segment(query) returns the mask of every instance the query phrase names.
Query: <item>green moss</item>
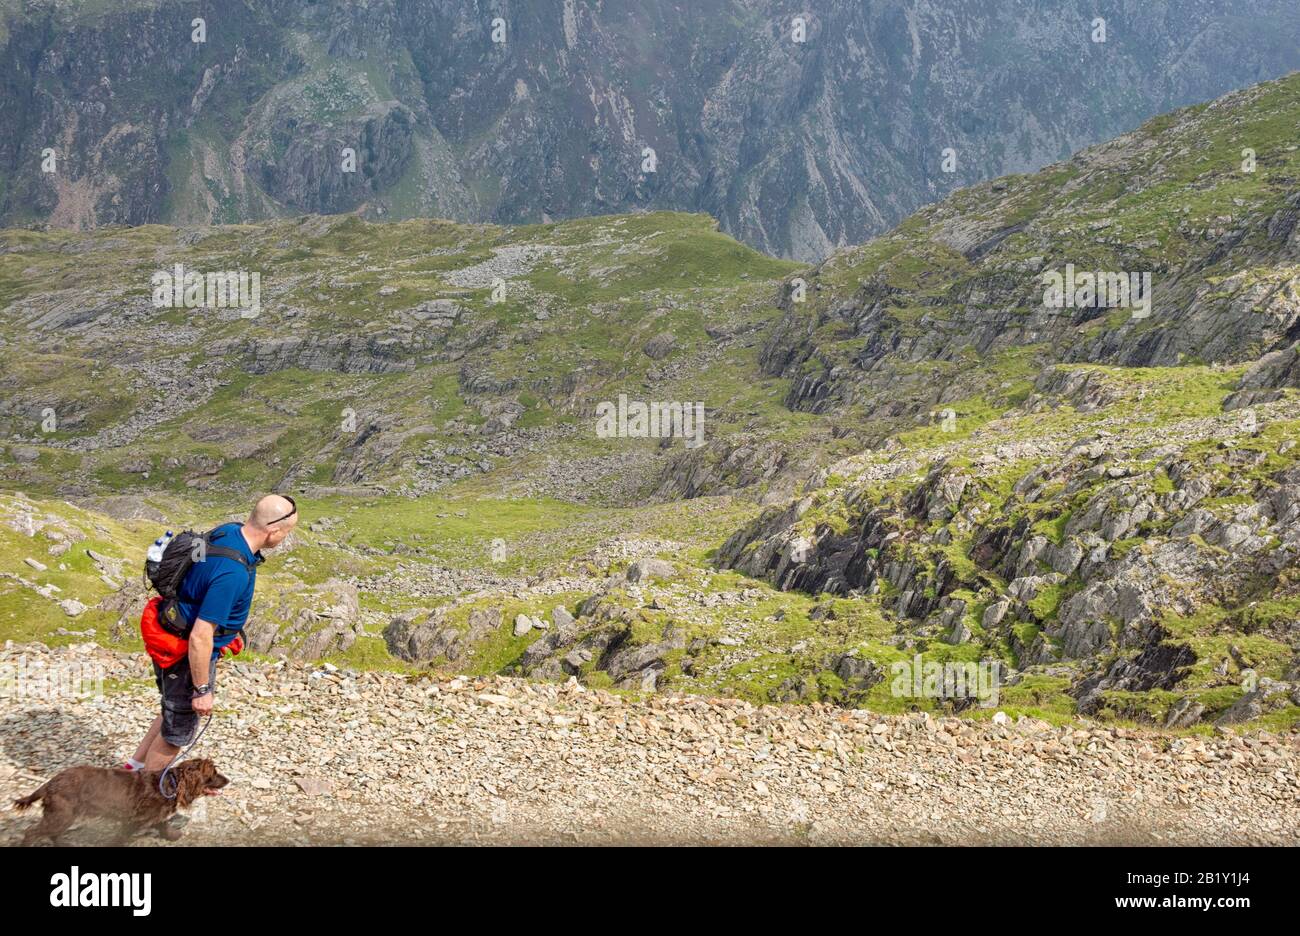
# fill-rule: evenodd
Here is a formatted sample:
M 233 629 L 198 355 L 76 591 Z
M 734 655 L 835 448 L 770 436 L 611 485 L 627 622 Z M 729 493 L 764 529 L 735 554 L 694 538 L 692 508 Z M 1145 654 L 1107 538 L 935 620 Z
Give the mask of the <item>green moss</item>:
M 1000 687 L 996 706 L 986 709 L 966 710 L 970 717 L 988 719 L 998 711 L 1004 712 L 1014 720 L 1022 716 L 1041 719 L 1053 724 L 1067 724 L 1077 720 L 1075 700 L 1068 694 L 1071 680 L 1061 677 L 1026 674 L 1015 685 L 1004 685 Z
M 1035 521 L 1032 527 L 1033 532 L 1044 536 L 1057 546 L 1064 544 L 1065 528 L 1072 514 L 1068 511 L 1055 517 L 1042 519 Z
M 1068 592 L 1064 585 L 1047 585 L 1040 588 L 1035 596 L 1027 602 L 1029 609 L 1039 621 L 1045 621 L 1054 617 L 1060 604 Z

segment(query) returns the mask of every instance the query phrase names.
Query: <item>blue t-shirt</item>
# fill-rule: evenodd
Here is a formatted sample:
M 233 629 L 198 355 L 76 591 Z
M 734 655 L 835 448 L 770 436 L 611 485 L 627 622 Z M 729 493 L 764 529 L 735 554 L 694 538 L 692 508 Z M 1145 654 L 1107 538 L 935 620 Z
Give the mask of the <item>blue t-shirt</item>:
M 255 587 L 256 567 L 263 559 L 261 553 L 254 554 L 243 537 L 240 523 L 227 523 L 213 530 L 211 545 L 238 550 L 251 566 L 247 569 L 234 559 L 209 553 L 202 562 L 195 562 L 186 576 L 177 594 L 179 609 L 188 621 L 206 620 L 215 626 L 213 645 L 215 651 L 233 641 L 247 622 Z

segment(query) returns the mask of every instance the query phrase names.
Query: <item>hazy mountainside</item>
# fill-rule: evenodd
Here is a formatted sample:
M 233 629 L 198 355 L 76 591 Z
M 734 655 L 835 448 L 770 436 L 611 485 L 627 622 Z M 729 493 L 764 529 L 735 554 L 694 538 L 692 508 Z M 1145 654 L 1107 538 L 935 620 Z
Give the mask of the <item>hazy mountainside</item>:
M 650 214 L 510 229 L 432 221 L 371 224 L 354 217 L 323 217 L 196 231 L 147 226 L 94 234 L 7 232 L 0 260 L 0 300 L 7 304 L 0 331 L 8 342 L 0 416 L 12 433 L 40 447 L 24 450 L 23 485 L 75 495 L 122 487 L 235 490 L 253 486 L 304 489 L 358 488 L 419 494 L 500 466 L 513 477 L 510 492 L 622 503 L 651 494 L 717 493 L 758 480 L 758 470 L 801 460 L 787 451 L 771 466 L 766 436 L 831 435 L 817 420 L 795 418 L 780 404 L 787 388 L 780 378 L 755 379 L 763 331 L 775 316 L 781 276 L 799 268 L 752 251 L 718 232 L 705 216 Z M 642 401 L 704 402 L 709 410 L 699 453 L 730 461 L 716 473 L 692 462 L 690 477 L 674 475 L 686 442 L 596 437 L 594 409 L 623 395 Z M 178 265 L 194 274 L 248 270 L 260 274 L 260 310 L 156 308 L 151 277 Z M 56 415 L 55 425 L 41 423 L 47 407 Z
M 982 183 L 918 212 L 887 235 L 839 253 L 807 274 L 806 303 L 783 297 L 784 316 L 765 342 L 762 372 L 791 380 L 791 410 L 845 413 L 860 427 L 877 422 L 883 432 L 943 404 L 956 404 L 959 417 L 978 405 L 977 392 L 999 395 L 1007 376 L 1033 374 L 1050 362 L 1092 362 L 1132 367 L 1245 362 L 1290 345 L 1299 335 L 1300 293 L 1297 289 L 1297 75 L 1154 119 L 1137 130 L 1030 176 Z M 1071 266 L 1078 274 L 1150 274 L 1150 308 L 1130 310 L 1093 296 L 1058 305 L 1048 303 L 1046 273 L 1065 275 Z
M 0 138 L 0 222 L 86 227 L 104 224 L 241 222 L 289 214 L 361 211 L 370 218 L 436 217 L 515 223 L 642 209 L 704 211 L 719 219 L 725 231 L 769 253 L 810 260 L 884 230 L 919 206 L 982 178 L 1033 169 L 1133 126 L 1145 117 L 1300 67 L 1300 10 L 1289 0 L 1126 2 L 1100 8 L 1086 0 L 894 0 L 886 3 L 731 0 L 518 4 L 424 0 L 316 3 L 299 0 L 219 0 L 201 9 L 171 0 L 107 2 L 4 2 L 0 121 L 15 131 Z M 193 16 L 206 20 L 206 42 L 192 42 Z M 344 147 L 356 152 L 356 172 L 342 172 Z M 57 172 L 41 172 L 46 149 L 57 153 Z M 805 41 L 794 40 L 794 17 L 806 17 Z M 493 19 L 504 20 L 504 42 L 493 42 Z M 1105 17 L 1105 42 L 1095 42 L 1097 16 Z
M 241 506 L 250 488 L 275 486 L 299 494 L 308 523 L 266 575 L 251 632 L 253 652 L 364 665 L 517 674 L 633 690 L 666 689 L 901 710 L 962 710 L 970 698 L 898 691 L 890 667 L 914 662 L 1001 665 L 997 709 L 1055 721 L 1085 716 L 1209 731 L 1211 724 L 1294 725 L 1300 710 L 1300 420 L 1295 418 L 1300 272 L 1300 74 L 1169 115 L 1036 174 L 975 186 L 913 216 L 889 234 L 809 268 L 765 257 L 718 233 L 706 217 L 660 213 L 516 228 L 316 216 L 195 232 L 155 226 L 84 233 L 9 231 L 0 236 L 5 452 L 1 536 L 0 626 L 11 636 L 131 641 L 135 553 L 159 524 L 205 523 Z M 156 308 L 150 277 L 180 262 L 193 271 L 260 271 L 260 310 Z M 595 410 L 624 393 L 632 399 L 703 402 L 704 443 L 601 436 Z M 1150 309 L 1072 291 L 1071 305 L 1047 305 L 1045 274 L 1070 268 L 1104 274 L 1151 273 Z

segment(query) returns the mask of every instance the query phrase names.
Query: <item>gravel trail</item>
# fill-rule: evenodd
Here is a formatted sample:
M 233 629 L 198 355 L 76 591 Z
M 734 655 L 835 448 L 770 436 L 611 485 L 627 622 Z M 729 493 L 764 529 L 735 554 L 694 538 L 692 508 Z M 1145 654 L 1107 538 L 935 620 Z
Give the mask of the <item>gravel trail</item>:
M 643 701 L 603 691 L 495 677 L 443 679 L 335 670 L 329 667 L 221 661 L 217 714 L 195 753 L 213 758 L 234 783 L 193 810 L 182 844 L 513 843 L 1300 844 L 1300 733 L 1188 737 L 1096 726 L 1056 727 L 1030 720 L 1009 724 L 866 713 L 823 706 L 757 706 L 732 700 L 655 695 Z M 13 845 L 32 820 L 6 805 L 67 765 L 121 763 L 153 716 L 157 699 L 143 658 L 85 644 L 54 649 L 31 643 L 0 650 L 4 678 L 0 698 L 0 842 Z M 102 677 L 107 691 L 100 700 L 42 697 L 42 673 Z M 69 844 L 102 842 L 110 830 L 91 823 L 68 834 Z M 139 847 L 163 843 L 149 834 L 134 840 Z

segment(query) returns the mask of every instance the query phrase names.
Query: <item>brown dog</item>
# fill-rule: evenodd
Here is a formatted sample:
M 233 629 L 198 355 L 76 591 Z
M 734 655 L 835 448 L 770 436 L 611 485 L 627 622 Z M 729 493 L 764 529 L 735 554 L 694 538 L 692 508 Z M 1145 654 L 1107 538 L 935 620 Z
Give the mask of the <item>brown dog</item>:
M 118 840 L 123 841 L 147 827 L 152 827 L 168 840 L 178 839 L 181 833 L 166 822 L 177 810 L 186 808 L 207 790 L 219 790 L 229 782 L 209 759 L 190 759 L 172 768 L 167 781 L 168 790 L 175 788 L 175 798 L 164 797 L 158 788 L 161 771 L 139 771 L 81 766 L 62 770 L 30 795 L 14 802 L 15 808 L 21 812 L 40 800 L 43 808 L 43 818 L 26 832 L 22 844 L 28 845 L 42 837 L 54 842 L 78 820 L 87 817 L 105 817 L 121 822 Z

